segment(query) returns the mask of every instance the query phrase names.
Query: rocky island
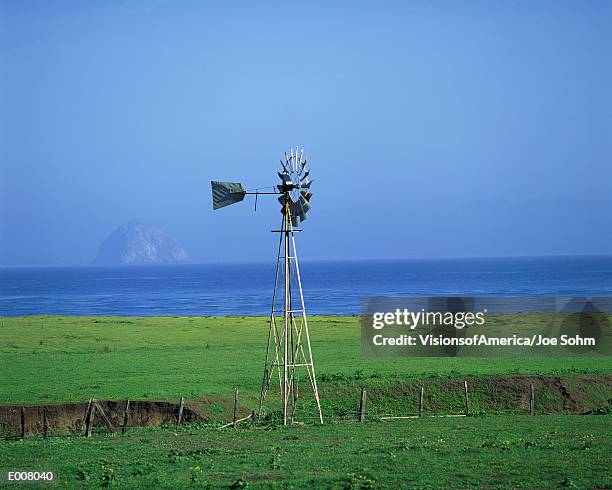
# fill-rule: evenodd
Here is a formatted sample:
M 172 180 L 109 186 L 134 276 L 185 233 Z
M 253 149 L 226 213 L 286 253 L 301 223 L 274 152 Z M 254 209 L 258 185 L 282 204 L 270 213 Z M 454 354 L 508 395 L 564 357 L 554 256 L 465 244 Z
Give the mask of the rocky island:
M 92 263 L 94 265 L 134 265 L 187 263 L 190 259 L 188 255 L 179 242 L 157 227 L 135 222 L 130 222 L 119 227 L 108 236 L 101 245 L 98 253 Z

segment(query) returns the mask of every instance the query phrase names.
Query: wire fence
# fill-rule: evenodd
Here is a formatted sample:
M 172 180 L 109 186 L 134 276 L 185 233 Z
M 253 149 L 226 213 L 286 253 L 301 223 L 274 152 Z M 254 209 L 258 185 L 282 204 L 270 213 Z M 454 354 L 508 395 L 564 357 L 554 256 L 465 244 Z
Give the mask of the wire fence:
M 102 401 L 91 399 L 84 403 L 74 403 L 55 405 L 27 406 L 8 405 L 0 406 L 0 435 L 5 439 L 18 439 L 33 435 L 43 435 L 44 438 L 80 434 L 88 437 L 98 432 L 124 433 L 133 428 L 169 426 L 179 428 L 182 423 L 205 420 L 198 412 L 186 406 L 183 399 L 177 402 L 147 401 L 140 400 Z
M 131 429 L 147 427 L 161 427 L 178 431 L 183 424 L 203 423 L 221 428 L 236 428 L 248 425 L 283 425 L 283 409 L 270 409 L 260 418 L 255 411 L 239 403 L 238 390 L 234 393 L 233 405 L 227 407 L 232 414 L 226 422 L 211 422 L 211 417 L 198 407 L 202 405 L 196 401 L 187 402 L 182 398 L 175 402 L 141 400 L 99 401 L 93 398 L 83 403 L 29 406 L 9 405 L 0 406 L 0 436 L 5 439 L 21 439 L 35 435 L 41 435 L 46 438 L 79 434 L 88 437 L 101 432 L 126 433 Z M 457 401 L 444 413 L 432 409 L 425 387 L 421 386 L 415 393 L 403 394 L 403 403 L 396 408 L 389 407 L 389 400 L 380 403 L 375 393 L 373 397 L 364 386 L 351 397 L 352 403 L 343 407 L 322 407 L 325 420 L 336 422 L 359 422 L 401 419 L 416 419 L 425 416 L 460 417 L 481 414 L 477 407 L 474 411 L 472 404 L 470 386 L 467 379 L 455 393 Z M 513 414 L 522 413 L 530 415 L 536 415 L 536 388 L 529 384 L 514 408 L 505 407 L 505 411 Z M 301 405 L 297 418 L 288 416 L 287 423 L 299 423 L 318 424 L 319 420 L 316 405 L 307 402 Z

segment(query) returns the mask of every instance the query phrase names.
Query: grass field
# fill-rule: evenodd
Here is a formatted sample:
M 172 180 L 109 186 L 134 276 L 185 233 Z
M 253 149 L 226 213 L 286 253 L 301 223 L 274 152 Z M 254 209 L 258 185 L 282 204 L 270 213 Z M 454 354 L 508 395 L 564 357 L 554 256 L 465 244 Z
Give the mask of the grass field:
M 110 437 L 102 432 L 90 440 L 77 436 L 51 438 L 46 443 L 38 436 L 0 443 L 0 468 L 50 469 L 56 473 L 59 483 L 70 487 L 112 485 L 135 488 L 200 486 L 250 488 L 278 486 L 343 488 L 454 487 L 484 486 L 489 488 L 554 487 L 612 488 L 609 466 L 612 443 L 610 415 L 569 415 L 555 384 L 541 382 L 540 377 L 549 376 L 571 395 L 575 414 L 587 407 L 610 413 L 612 358 L 601 357 L 497 359 L 441 358 L 374 358 L 361 356 L 359 319 L 355 317 L 313 317 L 310 323 L 326 426 L 309 424 L 288 428 L 268 424 L 231 431 L 216 428 L 230 416 L 224 408 L 211 412 L 211 423 L 187 425 L 176 435 L 171 428 L 135 429 L 124 436 Z M 240 388 L 242 411 L 257 407 L 267 332 L 266 318 L 247 317 L 203 318 L 51 317 L 1 318 L 1 403 L 26 404 L 81 402 L 92 396 L 101 399 L 197 400 L 208 397 L 230 401 L 234 387 Z M 424 417 L 418 420 L 380 421 L 377 416 L 403 414 L 415 411 L 417 388 L 425 384 L 427 414 L 462 411 L 461 380 L 470 379 L 473 418 Z M 529 417 L 523 413 L 521 375 L 532 375 L 538 390 L 537 412 L 554 414 Z M 370 423 L 352 423 L 361 385 L 368 387 Z M 305 404 L 305 415 L 313 407 Z
M 0 403 L 38 403 L 82 401 L 94 396 L 99 399 L 176 399 L 182 396 L 189 398 L 214 395 L 230 397 L 235 386 L 246 396 L 257 398 L 260 389 L 267 338 L 267 319 L 259 317 L 223 317 L 219 318 L 183 317 L 75 317 L 38 316 L 0 319 L 1 338 L 0 353 L 7 368 L 3 369 Z M 371 382 L 380 385 L 423 377 L 452 377 L 529 374 L 568 376 L 612 373 L 612 357 L 602 357 L 497 359 L 477 358 L 376 358 L 361 356 L 359 317 L 312 317 L 309 323 L 318 378 L 325 390 L 326 381 Z
M 190 486 L 220 488 L 421 488 L 475 487 L 492 488 L 559 488 L 568 487 L 591 488 L 611 488 L 612 482 L 609 465 L 612 448 L 609 416 L 494 416 L 447 419 L 431 417 L 419 420 L 357 424 L 353 423 L 266 429 L 221 430 L 208 427 L 187 427 L 176 436 L 171 430 L 143 429 L 112 438 L 103 433 L 91 438 L 52 438 L 46 443 L 39 438 L 31 438 L 23 442 L 6 442 L 0 445 L 0 468 L 23 468 L 53 470 L 59 484 L 74 487 L 94 487 L 110 485 L 127 488 L 181 488 Z

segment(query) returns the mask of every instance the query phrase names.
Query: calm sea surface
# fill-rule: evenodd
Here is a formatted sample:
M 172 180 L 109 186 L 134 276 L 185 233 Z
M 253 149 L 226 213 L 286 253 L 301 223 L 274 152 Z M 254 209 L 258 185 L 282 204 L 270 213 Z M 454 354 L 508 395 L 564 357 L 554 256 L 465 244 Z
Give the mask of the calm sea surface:
M 92 315 L 269 315 L 276 264 L 222 264 L 140 267 L 90 267 L 8 268 L 0 269 L 0 316 L 39 314 Z M 362 298 L 372 296 L 401 295 L 422 296 L 612 296 L 612 256 L 591 257 L 505 258 L 383 261 L 340 261 L 302 262 L 300 266 L 307 310 L 311 314 L 360 314 Z

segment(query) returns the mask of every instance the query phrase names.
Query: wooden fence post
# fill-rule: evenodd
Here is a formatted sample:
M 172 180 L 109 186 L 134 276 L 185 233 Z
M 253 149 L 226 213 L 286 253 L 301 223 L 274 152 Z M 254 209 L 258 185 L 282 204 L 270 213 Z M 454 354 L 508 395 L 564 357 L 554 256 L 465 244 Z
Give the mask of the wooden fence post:
M 364 422 L 366 417 L 366 399 L 367 395 L 365 387 L 362 387 L 360 401 L 359 410 L 358 421 L 360 422 Z
M 420 391 L 419 404 L 418 415 L 420 418 L 423 414 L 424 394 L 424 387 L 421 387 Z
M 466 416 L 469 415 L 469 407 L 468 388 L 467 381 L 464 381 L 464 392 L 465 410 L 465 414 Z
M 530 415 L 535 415 L 535 399 L 534 388 L 533 384 L 531 384 L 530 389 L 530 400 L 529 404 L 530 408 Z
M 176 429 L 178 431 L 180 427 L 182 420 L 183 416 L 184 404 L 184 399 L 185 398 L 181 397 L 179 407 L 177 420 Z
M 128 424 L 129 411 L 130 403 L 130 399 L 126 400 L 126 404 L 124 410 L 124 414 L 122 428 L 122 434 L 125 434 L 127 430 Z
M 89 405 L 89 411 L 87 415 L 86 416 L 86 431 L 85 436 L 89 438 L 92 434 L 93 423 L 95 414 L 96 407 L 95 400 L 96 399 L 92 398 Z
M 252 410 L 251 417 L 252 422 L 255 423 L 256 421 L 256 414 L 255 410 Z
M 43 407 L 43 436 L 46 441 L 48 437 L 48 424 L 47 407 Z
M 88 402 L 88 404 L 86 410 L 81 426 L 81 431 L 85 430 L 87 426 L 87 419 L 89 415 L 91 408 L 92 402 L 92 398 L 90 398 Z
M 237 426 L 237 418 L 238 398 L 238 389 L 235 389 L 235 393 L 233 411 L 233 420 L 232 425 L 234 430 L 236 430 Z
M 21 408 L 21 439 L 23 440 L 25 437 L 25 408 L 23 405 Z
M 97 410 L 100 414 L 102 418 L 110 432 L 114 435 L 116 431 L 106 414 L 99 403 L 95 400 L 94 399 L 94 404 Z

